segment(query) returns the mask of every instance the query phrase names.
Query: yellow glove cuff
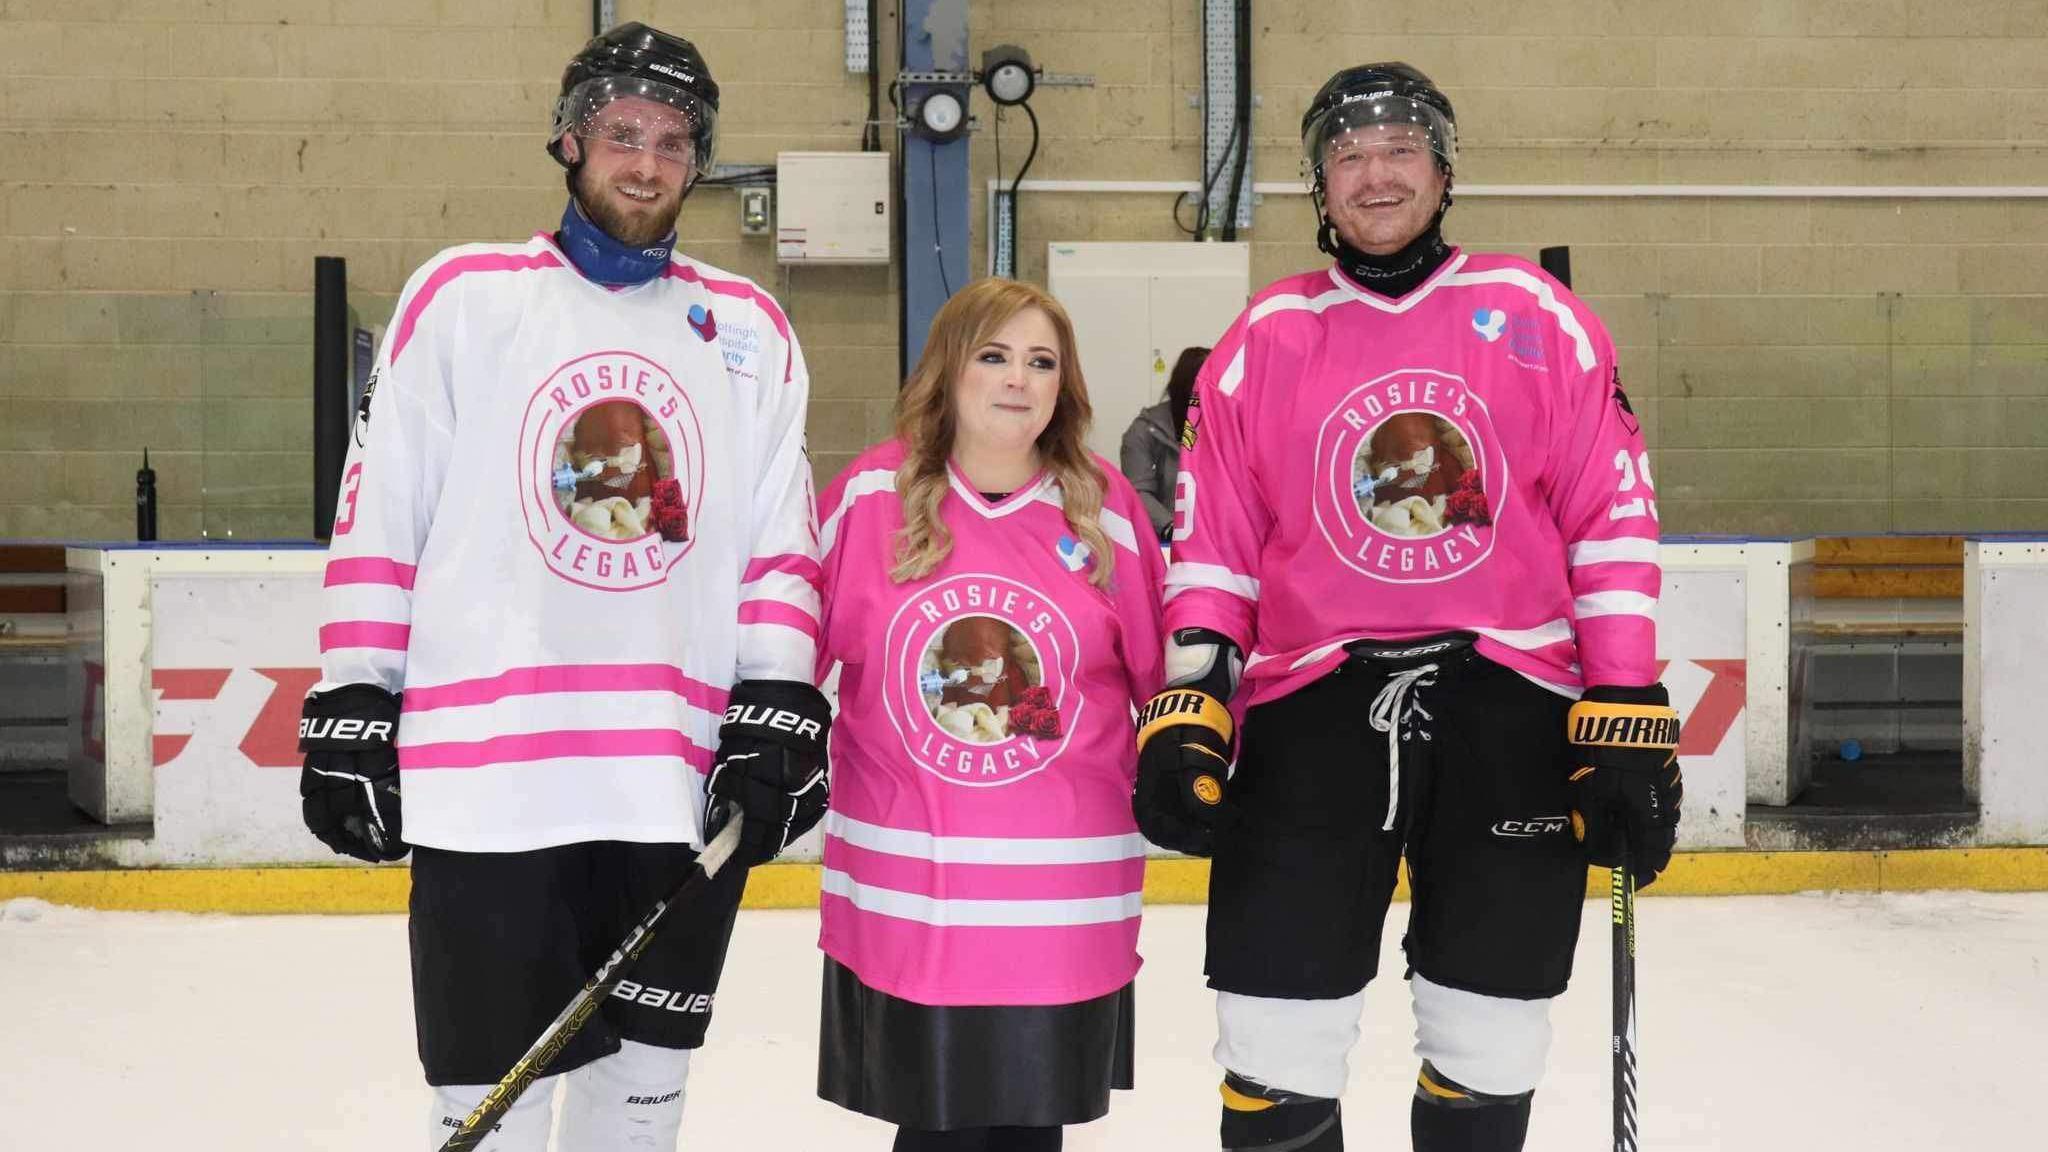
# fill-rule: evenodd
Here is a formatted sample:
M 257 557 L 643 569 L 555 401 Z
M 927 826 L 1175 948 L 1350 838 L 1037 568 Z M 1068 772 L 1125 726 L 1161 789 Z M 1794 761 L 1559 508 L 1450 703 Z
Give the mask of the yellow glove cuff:
M 1165 728 L 1187 724 L 1197 725 L 1212 730 L 1228 745 L 1233 735 L 1234 725 L 1227 707 L 1210 694 L 1191 688 L 1173 688 L 1160 693 L 1139 710 L 1137 743 L 1141 749 L 1152 736 Z
M 1677 711 L 1665 705 L 1595 702 L 1581 700 L 1571 707 L 1568 720 L 1568 739 L 1573 745 L 1618 748 L 1647 751 L 1675 751 L 1679 742 L 1680 726 Z

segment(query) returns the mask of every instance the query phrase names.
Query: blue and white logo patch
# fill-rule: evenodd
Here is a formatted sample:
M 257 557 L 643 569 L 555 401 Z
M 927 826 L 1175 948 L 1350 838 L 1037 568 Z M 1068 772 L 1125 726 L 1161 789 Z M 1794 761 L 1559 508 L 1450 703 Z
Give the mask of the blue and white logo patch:
M 1067 535 L 1061 535 L 1056 546 L 1056 553 L 1063 566 L 1071 572 L 1079 572 L 1084 570 L 1092 559 L 1092 552 L 1085 543 Z
M 1503 334 L 1507 321 L 1507 315 L 1503 310 L 1482 308 L 1474 311 L 1472 318 L 1472 325 L 1476 333 L 1490 343 L 1496 341 Z

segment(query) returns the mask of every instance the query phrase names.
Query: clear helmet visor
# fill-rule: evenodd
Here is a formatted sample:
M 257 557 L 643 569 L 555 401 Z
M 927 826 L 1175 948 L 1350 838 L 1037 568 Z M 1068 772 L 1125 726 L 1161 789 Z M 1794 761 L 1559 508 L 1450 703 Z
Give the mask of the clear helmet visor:
M 687 167 L 697 175 L 709 171 L 712 163 L 716 110 L 696 95 L 672 84 L 635 77 L 597 77 L 581 83 L 558 100 L 549 140 L 550 148 L 555 150 L 564 136 L 575 135 L 585 150 L 645 151 L 660 159 Z
M 1430 153 L 1447 169 L 1456 167 L 1456 128 L 1436 107 L 1408 97 L 1392 94 L 1374 94 L 1350 98 L 1313 120 L 1303 138 L 1303 176 L 1308 183 L 1315 186 L 1323 169 L 1334 159 L 1365 149 L 1393 150 L 1414 149 Z

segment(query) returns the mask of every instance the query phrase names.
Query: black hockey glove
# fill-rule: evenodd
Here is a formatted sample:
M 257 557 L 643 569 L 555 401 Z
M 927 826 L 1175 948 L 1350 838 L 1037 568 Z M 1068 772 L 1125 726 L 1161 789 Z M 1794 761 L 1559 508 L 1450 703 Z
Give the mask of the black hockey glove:
M 1661 683 L 1638 688 L 1591 686 L 1570 710 L 1567 730 L 1571 759 L 1572 827 L 1591 864 L 1606 868 L 1628 863 L 1638 888 L 1647 888 L 1669 864 L 1677 836 L 1683 789 L 1677 754 L 1681 725 Z
M 1154 697 L 1138 712 L 1138 766 L 1132 812 L 1143 835 L 1157 846 L 1195 856 L 1211 856 L 1231 758 L 1232 719 L 1224 702 L 1198 688 L 1171 688 Z
M 733 859 L 747 867 L 767 862 L 821 821 L 828 802 L 827 759 L 830 707 L 822 693 L 811 685 L 793 681 L 750 680 L 734 685 L 719 733 L 719 747 L 707 788 L 706 843 L 737 813 L 743 820 Z
M 335 852 L 373 863 L 401 860 L 410 850 L 403 838 L 397 757 L 394 744 L 400 709 L 400 697 L 372 684 L 352 684 L 308 695 L 303 705 L 299 749 L 307 755 L 300 780 L 303 820 L 310 831 Z
M 1212 855 L 1215 830 L 1221 820 L 1232 747 L 1233 722 L 1225 704 L 1235 689 L 1241 663 L 1235 643 L 1221 633 L 1205 628 L 1181 628 L 1170 635 L 1166 653 L 1169 688 L 1148 702 L 1137 716 L 1139 759 L 1132 811 L 1142 834 L 1156 845 L 1193 856 Z

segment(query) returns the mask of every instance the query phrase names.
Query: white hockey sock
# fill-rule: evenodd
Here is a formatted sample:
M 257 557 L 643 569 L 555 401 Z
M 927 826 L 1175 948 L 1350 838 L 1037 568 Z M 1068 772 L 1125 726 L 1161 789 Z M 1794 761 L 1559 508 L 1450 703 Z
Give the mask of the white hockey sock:
M 551 1101 L 559 1077 L 546 1077 L 532 1083 L 479 1145 L 479 1152 L 546 1152 L 552 1110 Z M 430 1152 L 440 1149 L 495 1085 L 458 1085 L 433 1087 L 428 1145 Z
M 567 1074 L 557 1152 L 621 1152 L 628 1149 L 652 1149 L 673 1152 L 680 1128 L 691 1050 L 658 1047 L 622 1039 L 620 1050 Z

